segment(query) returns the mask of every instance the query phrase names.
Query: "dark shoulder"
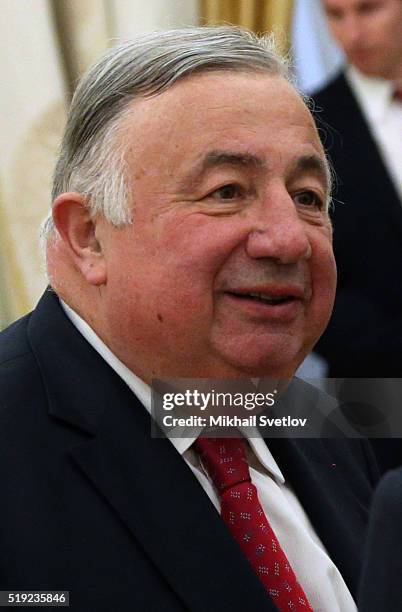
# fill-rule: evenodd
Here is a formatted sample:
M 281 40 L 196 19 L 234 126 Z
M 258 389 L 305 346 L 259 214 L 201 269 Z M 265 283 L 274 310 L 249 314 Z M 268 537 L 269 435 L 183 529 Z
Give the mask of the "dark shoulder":
M 399 523 L 402 518 L 402 467 L 387 472 L 381 480 L 375 493 L 373 507 L 373 514 L 377 514 L 382 520 L 387 521 L 394 520 Z
M 359 592 L 359 609 L 363 612 L 376 612 L 380 610 L 400 610 L 402 605 L 402 589 L 401 585 L 402 565 L 402 467 L 389 472 L 382 478 L 378 487 L 375 492 L 371 510 L 364 557 L 364 561 Z
M 31 314 L 29 314 L 13 323 L 0 333 L 0 370 L 9 362 L 11 362 L 31 352 L 30 349 L 27 337 L 27 328 Z
M 42 396 L 43 392 L 40 372 L 28 340 L 27 329 L 31 315 L 27 315 L 14 323 L 0 333 L 0 418 L 9 418 L 10 412 L 18 413 L 23 406 L 32 405 L 35 397 Z

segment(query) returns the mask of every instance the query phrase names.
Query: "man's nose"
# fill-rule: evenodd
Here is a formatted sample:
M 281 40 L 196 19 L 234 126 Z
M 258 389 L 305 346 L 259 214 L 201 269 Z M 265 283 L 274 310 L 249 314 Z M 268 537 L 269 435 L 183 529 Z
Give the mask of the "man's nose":
M 311 255 L 311 246 L 308 234 L 308 223 L 301 218 L 293 200 L 287 191 L 280 193 L 276 189 L 276 193 L 271 193 L 267 201 L 261 203 L 260 213 L 254 227 L 250 232 L 247 239 L 246 248 L 248 256 L 255 259 L 266 258 L 273 259 L 280 263 L 287 264 L 292 264 L 304 259 L 308 259 Z
M 346 52 L 352 51 L 362 38 L 362 30 L 361 26 L 357 17 L 353 15 L 348 15 L 350 16 L 345 17 L 341 25 L 340 30 L 341 42 Z

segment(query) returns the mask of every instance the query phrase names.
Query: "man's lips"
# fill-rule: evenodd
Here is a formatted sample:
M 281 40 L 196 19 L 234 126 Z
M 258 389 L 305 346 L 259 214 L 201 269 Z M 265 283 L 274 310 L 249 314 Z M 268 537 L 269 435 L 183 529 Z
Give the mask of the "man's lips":
M 257 320 L 283 322 L 282 323 L 290 322 L 299 315 L 308 296 L 303 286 L 283 286 L 273 285 L 271 286 L 259 286 L 225 289 L 224 294 L 231 304 L 244 315 L 249 316 L 253 319 Z
M 305 291 L 303 287 L 297 286 L 253 286 L 255 287 L 230 288 L 224 292 L 240 299 L 248 299 L 257 301 L 271 305 L 277 305 L 296 300 L 301 301 L 305 299 Z

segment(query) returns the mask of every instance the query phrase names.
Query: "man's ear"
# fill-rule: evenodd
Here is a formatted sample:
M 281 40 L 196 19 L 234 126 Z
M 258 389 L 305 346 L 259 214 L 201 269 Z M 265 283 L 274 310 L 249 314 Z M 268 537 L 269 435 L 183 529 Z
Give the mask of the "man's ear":
M 68 250 L 75 265 L 89 284 L 98 286 L 106 283 L 106 264 L 100 243 L 97 238 L 96 226 L 98 221 L 92 218 L 84 196 L 75 192 L 69 192 L 58 195 L 53 204 L 53 220 L 63 243 Z

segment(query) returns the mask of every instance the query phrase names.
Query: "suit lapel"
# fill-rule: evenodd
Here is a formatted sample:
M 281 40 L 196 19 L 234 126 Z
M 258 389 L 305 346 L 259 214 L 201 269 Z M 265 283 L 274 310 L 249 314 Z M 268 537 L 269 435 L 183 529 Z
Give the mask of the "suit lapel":
M 291 485 L 317 533 L 327 550 L 330 557 L 338 568 L 351 592 L 356 596 L 357 583 L 361 566 L 364 530 L 368 516 L 367 508 L 371 489 L 368 483 L 361 481 L 361 474 L 356 472 L 355 461 L 349 460 L 349 444 L 359 444 L 358 440 L 289 439 L 266 439 L 267 445 L 278 463 L 286 479 Z M 360 501 L 367 495 L 367 506 Z
M 169 441 L 165 439 L 151 439 L 150 417 L 126 385 L 88 344 L 67 319 L 61 309 L 56 296 L 50 293 L 42 299 L 30 322 L 28 332 L 29 339 L 43 376 L 51 416 L 79 429 L 81 434 L 69 450 L 73 459 L 87 477 L 89 484 L 97 490 L 127 528 L 127 536 L 135 539 L 185 605 L 195 612 L 220 611 L 227 608 L 240 612 L 250 609 L 272 612 L 276 610 L 257 577 L 188 467 Z M 42 332 L 46 327 L 47 335 L 45 340 Z
M 330 556 L 340 571 L 352 594 L 356 593 L 363 543 L 364 529 L 368 519 L 368 507 L 372 490 L 371 484 L 365 477 L 365 473 L 359 462 L 362 458 L 361 440 L 355 439 L 346 439 L 344 432 L 350 432 L 350 428 L 344 418 L 342 412 L 338 410 L 336 401 L 300 379 L 294 378 L 284 393 L 271 410 L 280 416 L 290 414 L 304 417 L 313 424 L 312 433 L 314 439 L 292 437 L 282 438 L 266 438 L 266 443 L 279 465 L 285 477 L 290 483 Z

